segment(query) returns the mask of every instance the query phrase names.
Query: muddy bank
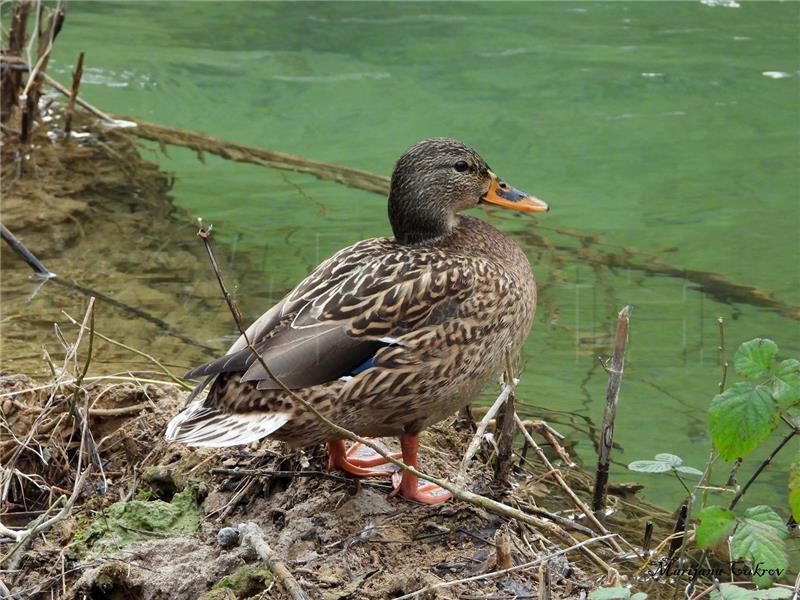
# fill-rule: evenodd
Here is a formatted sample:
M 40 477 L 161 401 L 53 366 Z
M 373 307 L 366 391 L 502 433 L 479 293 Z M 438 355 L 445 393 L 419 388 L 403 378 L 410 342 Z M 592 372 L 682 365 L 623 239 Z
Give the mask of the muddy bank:
M 100 460 L 83 482 L 71 513 L 15 556 L 10 541 L 1 548 L 16 564 L 4 580 L 11 591 L 25 598 L 200 598 L 289 598 L 262 563 L 229 529 L 245 522 L 257 523 L 266 540 L 312 599 L 393 598 L 447 581 L 488 574 L 496 570 L 501 527 L 508 532 L 511 564 L 518 565 L 550 556 L 539 566 L 501 577 L 479 579 L 422 595 L 431 598 L 491 597 L 496 598 L 538 597 L 539 586 L 547 579 L 552 598 L 573 597 L 596 586 L 606 575 L 579 551 L 557 554 L 566 545 L 545 533 L 459 501 L 430 508 L 388 496 L 390 485 L 383 481 L 358 481 L 326 471 L 323 447 L 294 452 L 273 441 L 225 450 L 192 450 L 163 440 L 164 425 L 182 407 L 183 395 L 174 385 L 100 379 L 85 383 L 78 395 Z M 82 459 L 85 466 L 90 453 L 81 451 L 80 419 L 68 412 L 76 389 L 69 384 L 57 387 L 22 376 L 0 377 L 1 415 L 15 436 L 0 443 L 3 464 L 17 474 L 6 481 L 9 497 L 2 517 L 5 527 L 21 527 L 54 505 L 58 496 L 73 494 Z M 487 441 L 469 473 L 467 488 L 532 512 L 553 511 L 564 521 L 557 523 L 578 541 L 594 537 L 557 487 L 537 465 L 517 455 L 509 489 L 495 487 L 490 465 L 494 447 Z M 445 422 L 421 436 L 425 471 L 451 480 L 473 432 L 467 423 Z M 636 520 L 655 519 L 661 532 L 667 530 L 666 516 L 624 494 L 611 498 L 617 514 L 607 525 L 618 532 L 637 530 Z M 635 562 L 613 562 L 614 551 L 598 542 L 591 548 L 626 576 L 634 575 Z M 562 473 L 576 491 L 588 487 L 584 472 L 561 465 Z
M 179 370 L 201 361 L 226 347 L 235 327 L 227 318 L 201 243 L 197 240 L 195 219 L 175 206 L 169 192 L 173 179 L 139 154 L 153 151 L 139 146 L 122 130 L 105 127 L 95 121 L 76 116 L 73 122 L 73 138 L 63 140 L 63 108 L 54 103 L 42 114 L 47 126 L 36 124 L 30 145 L 20 145 L 6 128 L 2 141 L 2 223 L 68 286 L 35 277 L 28 266 L 4 244 L 0 256 L 3 305 L 0 334 L 3 339 L 0 369 L 39 375 L 49 372 L 42 358 L 42 347 L 56 353 L 58 344 L 52 334 L 53 322 L 64 321 L 63 311 L 78 319 L 85 309 L 89 287 L 98 293 L 97 330 L 130 346 L 161 357 Z M 222 244 L 217 254 L 233 287 L 241 293 L 243 310 L 275 301 L 261 285 L 262 278 L 243 255 L 231 262 L 232 254 Z M 142 368 L 142 361 L 130 353 L 105 344 L 101 360 L 108 372 Z M 220 319 L 209 318 L 200 328 L 194 315 L 212 315 L 220 307 Z M 126 306 L 140 311 L 133 314 Z

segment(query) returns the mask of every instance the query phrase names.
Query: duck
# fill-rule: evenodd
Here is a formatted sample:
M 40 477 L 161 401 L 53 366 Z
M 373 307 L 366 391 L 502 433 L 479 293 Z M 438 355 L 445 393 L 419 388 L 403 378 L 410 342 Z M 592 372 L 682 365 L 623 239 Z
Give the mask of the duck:
M 534 321 L 537 297 L 535 280 L 527 256 L 513 240 L 483 220 L 461 212 L 485 204 L 527 213 L 549 211 L 547 203 L 506 184 L 474 149 L 455 139 L 434 138 L 421 141 L 408 148 L 394 165 L 388 198 L 388 216 L 393 236 L 365 239 L 341 250 L 320 264 L 282 299 L 248 327 L 224 355 L 186 373 L 185 379 L 204 378 L 210 389 L 204 399 L 191 401 L 167 426 L 166 438 L 189 446 L 218 448 L 251 443 L 266 437 L 285 442 L 290 448 L 327 444 L 328 467 L 361 477 L 393 475 L 382 466 L 386 459 L 356 444 L 349 448 L 330 429 L 292 400 L 284 385 L 333 422 L 363 437 L 399 437 L 402 461 L 418 469 L 419 433 L 464 408 L 505 369 L 507 353 L 517 357 Z M 420 485 L 418 478 L 406 470 L 394 476 L 394 494 L 427 505 L 450 500 L 450 493 L 433 484 Z M 270 376 L 248 346 L 249 338 L 276 379 Z

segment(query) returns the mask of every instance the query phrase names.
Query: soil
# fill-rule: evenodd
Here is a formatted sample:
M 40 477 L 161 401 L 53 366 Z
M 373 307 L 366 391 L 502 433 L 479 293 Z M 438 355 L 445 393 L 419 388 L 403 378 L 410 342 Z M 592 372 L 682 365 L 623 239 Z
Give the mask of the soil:
M 252 570 L 260 565 L 251 550 L 236 543 L 227 548 L 219 540 L 244 521 L 257 523 L 276 554 L 281 557 L 311 598 L 331 600 L 349 598 L 393 598 L 436 582 L 491 572 L 496 568 L 495 535 L 505 520 L 459 501 L 431 507 L 389 497 L 389 483 L 353 480 L 325 472 L 325 458 L 320 448 L 289 452 L 277 442 L 267 441 L 244 450 L 193 450 L 162 440 L 166 422 L 182 405 L 182 394 L 173 387 L 151 384 L 98 382 L 84 389 L 90 408 L 89 427 L 98 445 L 108 485 L 102 495 L 102 476 L 96 472 L 87 481 L 72 514 L 35 542 L 6 584 L 24 598 L 197 598 L 216 587 L 232 598 L 288 598 L 267 572 L 254 578 Z M 66 459 L 56 470 L 48 470 L 37 452 L 24 452 L 14 465 L 22 473 L 39 473 L 52 493 L 45 493 L 19 478 L 14 478 L 4 524 L 21 527 L 38 510 L 47 509 L 55 489 L 70 490 L 75 479 L 76 426 L 66 412 L 74 390 L 67 385 L 56 397 L 48 422 L 60 420 L 38 449 Z M 50 388 L 7 397 L 8 393 L 41 387 L 23 375 L 0 378 L 0 394 L 6 396 L 2 415 L 20 440 L 51 397 Z M 436 475 L 449 477 L 471 438 L 471 429 L 446 423 L 425 433 L 422 442 L 426 470 Z M 454 598 L 476 593 L 495 598 L 536 597 L 538 570 L 504 578 L 490 579 L 454 587 L 427 597 Z M 593 585 L 580 560 L 569 556 L 548 561 L 554 598 L 567 597 Z M 558 547 L 528 528 L 511 527 L 512 555 L 516 564 Z M 311 471 L 315 476 L 232 477 L 212 474 L 212 468 Z M 472 487 L 491 494 L 489 469 L 479 460 L 471 475 Z M 7 464 L 18 444 L 9 440 L 3 443 L 3 463 Z M 139 412 L 117 417 L 107 411 L 140 406 Z M 516 480 L 525 487 L 528 476 Z

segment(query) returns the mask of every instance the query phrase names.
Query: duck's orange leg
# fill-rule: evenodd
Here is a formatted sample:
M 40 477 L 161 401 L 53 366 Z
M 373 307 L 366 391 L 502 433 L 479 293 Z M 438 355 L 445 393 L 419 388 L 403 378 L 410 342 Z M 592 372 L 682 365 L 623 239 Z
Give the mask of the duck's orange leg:
M 373 456 L 365 457 L 361 457 L 355 456 L 363 446 L 360 444 L 354 444 L 348 451 L 343 440 L 334 440 L 327 443 L 328 455 L 328 470 L 338 469 L 359 477 L 390 477 L 394 471 L 390 469 L 369 469 L 364 467 L 373 467 L 385 464 L 389 461 L 375 452 Z M 392 455 L 398 457 L 401 455 Z
M 419 486 L 419 478 L 406 470 L 402 474 L 396 473 L 392 478 L 394 489 L 390 495 L 398 494 L 404 498 L 426 504 L 436 504 L 445 502 L 453 497 L 451 493 L 432 483 Z M 418 469 L 417 457 L 419 442 L 418 435 L 405 433 L 400 436 L 403 460 L 408 465 Z

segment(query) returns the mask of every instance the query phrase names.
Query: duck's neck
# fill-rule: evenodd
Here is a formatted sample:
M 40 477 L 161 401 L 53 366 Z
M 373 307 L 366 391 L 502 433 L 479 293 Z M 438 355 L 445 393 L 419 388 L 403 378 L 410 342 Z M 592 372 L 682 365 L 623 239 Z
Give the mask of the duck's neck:
M 452 233 L 458 219 L 450 208 L 434 201 L 411 199 L 404 195 L 391 192 L 389 196 L 388 208 L 389 218 L 395 238 L 400 244 L 419 244 L 432 243 Z

